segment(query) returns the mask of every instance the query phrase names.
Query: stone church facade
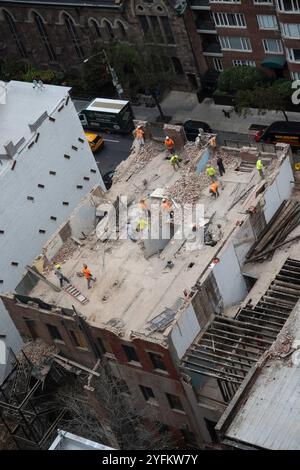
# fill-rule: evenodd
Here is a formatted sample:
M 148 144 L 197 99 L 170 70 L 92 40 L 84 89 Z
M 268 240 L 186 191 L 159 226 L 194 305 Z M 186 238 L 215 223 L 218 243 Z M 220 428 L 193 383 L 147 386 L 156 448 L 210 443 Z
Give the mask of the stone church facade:
M 67 70 L 81 64 L 92 52 L 95 41 L 106 43 L 113 41 L 119 41 L 135 44 L 139 38 L 153 48 L 153 44 L 162 50 L 171 62 L 177 77 L 176 81 L 181 89 L 196 89 L 199 85 L 200 74 L 202 65 L 200 59 L 195 56 L 187 30 L 188 16 L 178 16 L 174 7 L 173 0 L 88 0 L 84 2 L 75 0 L 40 0 L 34 1 L 18 0 L 0 1 L 0 58 L 12 56 L 26 59 L 34 65 L 41 68 L 54 68 L 58 70 Z

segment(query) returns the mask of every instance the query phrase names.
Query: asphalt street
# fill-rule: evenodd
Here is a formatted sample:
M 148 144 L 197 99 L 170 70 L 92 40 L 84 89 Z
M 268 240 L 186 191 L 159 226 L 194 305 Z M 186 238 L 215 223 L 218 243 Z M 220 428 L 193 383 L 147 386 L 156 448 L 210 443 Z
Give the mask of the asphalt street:
M 131 147 L 133 142 L 133 137 L 130 135 L 108 134 L 102 134 L 101 135 L 104 139 L 104 145 L 101 150 L 100 150 L 94 154 L 97 165 L 103 177 L 105 173 L 114 170 L 118 166 L 120 162 L 124 160 L 129 156 Z
M 100 132 L 105 142 L 103 148 L 94 154 L 98 167 L 103 177 L 108 172 L 115 170 L 121 161 L 125 160 L 129 155 L 133 140 L 132 135 L 107 134 Z M 219 145 L 230 145 L 230 141 L 247 142 L 248 138 L 247 134 L 236 133 L 232 132 L 226 132 L 219 130 L 217 132 Z M 82 100 L 73 100 L 77 112 L 79 112 L 83 109 L 88 106 L 89 102 Z M 162 129 L 160 132 L 163 134 Z

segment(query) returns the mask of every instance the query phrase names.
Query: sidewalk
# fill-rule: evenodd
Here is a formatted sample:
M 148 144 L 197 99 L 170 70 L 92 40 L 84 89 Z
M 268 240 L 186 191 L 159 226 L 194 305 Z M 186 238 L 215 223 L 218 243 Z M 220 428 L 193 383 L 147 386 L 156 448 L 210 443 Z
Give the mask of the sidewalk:
M 213 130 L 245 134 L 248 134 L 249 127 L 254 124 L 268 125 L 275 121 L 286 121 L 282 112 L 269 111 L 264 115 L 259 115 L 257 109 L 252 109 L 250 114 L 245 118 L 241 117 L 233 112 L 230 118 L 225 117 L 222 110 L 230 110 L 232 106 L 215 105 L 211 98 L 207 98 L 201 103 L 199 103 L 196 94 L 192 93 L 176 91 L 171 91 L 161 102 L 162 109 L 165 115 L 172 116 L 171 123 L 182 122 L 191 119 L 207 122 Z M 138 119 L 154 122 L 159 115 L 157 108 L 147 108 L 143 106 L 133 106 L 135 117 Z M 290 121 L 300 121 L 300 113 L 286 112 Z

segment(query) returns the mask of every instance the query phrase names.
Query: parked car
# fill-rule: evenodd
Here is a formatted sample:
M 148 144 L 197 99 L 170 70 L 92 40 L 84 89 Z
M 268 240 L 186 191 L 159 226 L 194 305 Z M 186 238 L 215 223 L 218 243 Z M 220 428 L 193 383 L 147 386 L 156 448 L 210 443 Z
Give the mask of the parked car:
M 88 142 L 93 153 L 100 149 L 104 146 L 104 142 L 103 138 L 99 135 L 95 133 L 87 132 L 85 132 L 85 135 Z
M 276 121 L 271 124 L 264 129 L 256 131 L 255 138 L 256 142 L 260 142 L 268 144 L 275 144 L 281 142 L 290 144 L 293 151 L 300 150 L 300 122 L 294 121 Z
M 210 127 L 207 123 L 200 121 L 193 120 L 189 120 L 183 123 L 178 123 L 179 125 L 183 125 L 187 138 L 190 141 L 195 141 L 196 138 L 199 132 L 199 128 L 201 128 L 205 131 L 203 132 L 212 133 L 212 131 Z
M 115 172 L 115 170 L 112 170 L 104 174 L 102 178 L 104 183 L 107 190 L 111 188 L 113 181 L 113 176 Z

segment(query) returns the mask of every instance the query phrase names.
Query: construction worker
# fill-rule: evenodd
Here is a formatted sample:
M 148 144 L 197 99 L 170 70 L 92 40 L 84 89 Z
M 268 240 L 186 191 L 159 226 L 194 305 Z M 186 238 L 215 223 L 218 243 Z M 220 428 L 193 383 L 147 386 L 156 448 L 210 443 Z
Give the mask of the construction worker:
M 136 232 L 140 232 L 144 230 L 148 224 L 148 223 L 145 219 L 141 218 L 140 218 L 136 227 Z
M 166 136 L 165 143 L 166 148 L 171 154 L 175 153 L 175 145 L 173 140 L 168 136 Z
M 162 199 L 162 203 L 161 205 L 163 210 L 167 212 L 169 212 L 170 211 L 172 207 L 172 203 L 169 199 L 165 198 Z
M 215 155 L 217 148 L 217 140 L 216 136 L 212 136 L 209 141 L 210 147 L 211 156 L 213 157 Z
M 211 185 L 210 188 L 209 192 L 216 198 L 219 197 L 218 184 L 215 180 Z
M 260 157 L 259 156 L 256 163 L 256 167 L 261 178 L 265 177 L 264 176 L 263 169 L 264 168 L 263 165 L 262 161 Z
M 174 170 L 175 172 L 176 170 L 176 168 L 180 168 L 179 162 L 179 158 L 178 155 L 175 154 L 174 153 L 170 159 L 170 162 Z
M 94 278 L 91 272 L 86 264 L 83 264 L 83 271 L 82 269 L 83 274 L 87 281 L 88 290 L 89 289 L 91 288 L 91 281 L 96 282 L 96 278 Z
M 216 181 L 216 170 L 213 166 L 209 165 L 207 165 L 206 174 L 207 172 L 207 174 L 210 178 L 212 182 Z
M 71 284 L 70 283 L 69 279 L 65 276 L 63 274 L 61 270 L 61 266 L 58 264 L 56 264 L 54 273 L 58 278 L 60 283 L 60 287 L 63 288 L 64 281 L 65 282 L 69 284 Z
M 223 158 L 219 155 L 218 154 L 217 160 L 216 162 L 218 167 L 220 176 L 222 177 L 223 174 L 225 174 L 225 168 L 223 162 Z
M 144 132 L 142 128 L 142 126 L 138 125 L 136 129 L 134 131 L 134 136 L 136 140 L 136 142 L 140 145 L 138 146 L 143 146 L 145 142 L 144 141 Z

